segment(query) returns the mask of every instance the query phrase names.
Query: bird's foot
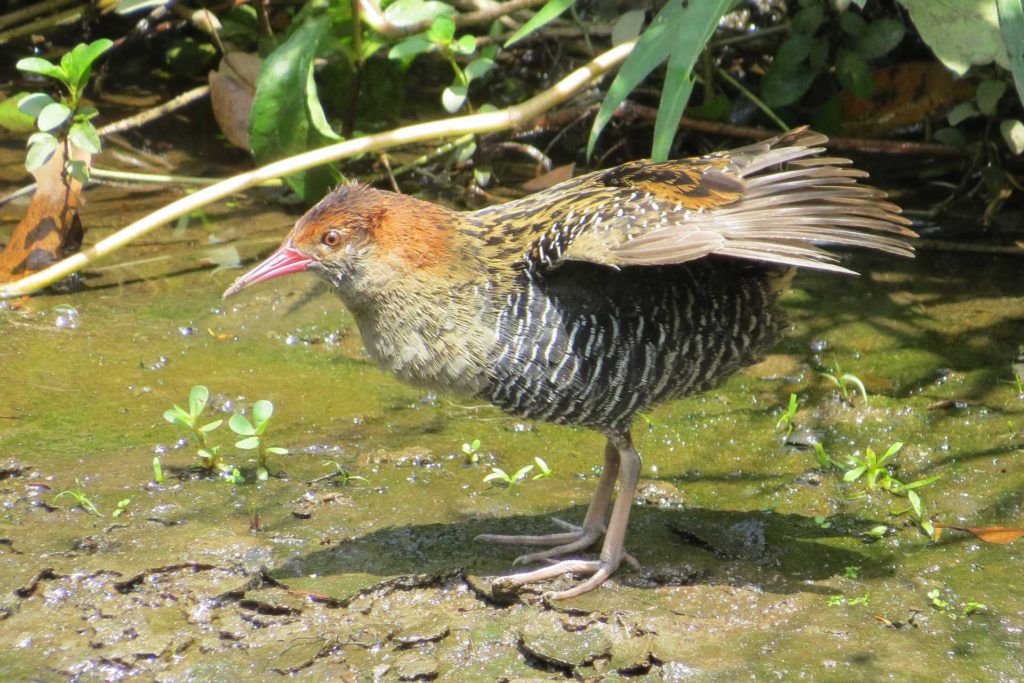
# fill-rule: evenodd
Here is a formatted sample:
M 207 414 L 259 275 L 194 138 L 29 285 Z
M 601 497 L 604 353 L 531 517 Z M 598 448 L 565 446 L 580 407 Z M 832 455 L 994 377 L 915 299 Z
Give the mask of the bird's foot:
M 589 547 L 595 543 L 606 530 L 602 528 L 589 528 L 573 524 L 557 518 L 551 518 L 554 523 L 567 531 L 562 533 L 541 535 L 503 535 L 485 534 L 477 536 L 475 540 L 488 543 L 508 545 L 530 545 L 553 546 L 545 550 L 521 555 L 514 560 L 513 565 L 527 564 L 543 560 L 548 560 Z M 629 552 L 622 551 L 619 559 L 615 561 L 616 568 L 623 559 L 634 569 L 640 569 L 640 563 Z M 552 566 L 569 563 L 586 561 L 569 560 Z M 568 569 L 564 571 L 556 572 L 553 576 L 573 570 Z M 545 568 L 537 571 L 543 573 L 551 568 Z
M 595 560 L 565 560 L 553 563 L 549 566 L 528 572 L 510 575 L 496 579 L 495 585 L 517 586 L 544 581 L 568 574 L 590 575 L 588 579 L 566 590 L 546 593 L 544 597 L 554 600 L 561 600 L 577 596 L 600 586 L 618 567 L 622 559 L 626 559 L 628 555 L 624 553 L 622 557 L 612 560 L 601 559 Z M 635 559 L 629 556 L 630 564 L 636 563 Z

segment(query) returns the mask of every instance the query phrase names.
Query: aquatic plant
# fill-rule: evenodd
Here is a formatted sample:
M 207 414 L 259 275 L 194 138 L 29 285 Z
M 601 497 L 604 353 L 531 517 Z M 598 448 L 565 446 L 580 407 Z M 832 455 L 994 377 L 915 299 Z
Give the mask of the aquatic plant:
M 274 411 L 273 403 L 268 400 L 259 400 L 254 403 L 252 410 L 252 422 L 244 415 L 236 413 L 229 420 L 229 426 L 232 431 L 243 438 L 235 443 L 236 447 L 245 450 L 255 450 L 257 454 L 257 479 L 264 480 L 268 478 L 267 463 L 267 454 L 286 455 L 289 451 L 283 447 L 271 446 L 267 445 L 264 435 Z
M 103 514 L 99 511 L 97 507 L 84 491 L 84 488 L 79 479 L 76 478 L 75 482 L 76 486 L 75 489 L 70 489 L 61 491 L 55 495 L 53 502 L 55 503 L 60 499 L 66 496 L 71 497 L 77 505 L 90 514 L 103 518 Z
M 214 470 L 226 474 L 231 472 L 231 466 L 224 462 L 220 455 L 220 447 L 210 445 L 207 436 L 224 422 L 221 418 L 204 424 L 200 424 L 200 419 L 207 405 L 209 398 L 209 392 L 206 386 L 196 385 L 190 390 L 187 410 L 175 404 L 172 408 L 164 412 L 163 417 L 167 422 L 184 428 L 190 431 L 195 443 L 201 467 L 208 470 Z

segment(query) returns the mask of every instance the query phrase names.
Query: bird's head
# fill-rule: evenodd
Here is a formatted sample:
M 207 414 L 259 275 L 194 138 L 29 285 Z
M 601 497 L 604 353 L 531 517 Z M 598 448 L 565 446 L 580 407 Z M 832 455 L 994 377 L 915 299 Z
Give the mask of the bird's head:
M 337 287 L 344 289 L 366 280 L 380 281 L 385 276 L 400 277 L 405 270 L 427 268 L 446 252 L 446 215 L 451 213 L 440 207 L 408 197 L 353 183 L 339 187 L 303 216 L 292 229 L 279 248 L 263 262 L 237 279 L 224 293 L 225 298 L 253 285 L 286 274 L 310 270 L 318 272 Z M 368 270 L 376 277 L 367 277 Z

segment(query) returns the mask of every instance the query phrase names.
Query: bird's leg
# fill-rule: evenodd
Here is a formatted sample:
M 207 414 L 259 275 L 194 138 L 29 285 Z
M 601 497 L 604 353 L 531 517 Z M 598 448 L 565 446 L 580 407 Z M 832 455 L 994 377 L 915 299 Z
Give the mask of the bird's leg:
M 628 432 L 623 435 L 609 436 L 607 453 L 614 448 L 619 466 L 619 489 L 608 524 L 599 560 L 566 560 L 529 572 L 504 577 L 501 581 L 517 585 L 539 582 L 569 573 L 591 575 L 588 579 L 568 590 L 550 594 L 551 599 L 563 599 L 573 597 L 593 589 L 600 585 L 616 570 L 623 559 L 632 560 L 631 564 L 636 562 L 624 551 L 624 540 L 628 521 L 639 478 L 641 460 L 631 442 L 631 438 Z M 606 455 L 606 462 L 611 457 Z
M 609 441 L 605 449 L 605 463 L 595 492 L 590 503 L 582 527 L 556 518 L 551 520 L 568 531 L 562 533 L 539 535 L 507 535 L 485 534 L 477 536 L 475 540 L 495 544 L 554 546 L 546 550 L 517 557 L 513 564 L 524 564 L 565 554 L 588 547 L 594 543 L 605 530 L 607 513 L 618 474 L 620 461 L 618 449 Z

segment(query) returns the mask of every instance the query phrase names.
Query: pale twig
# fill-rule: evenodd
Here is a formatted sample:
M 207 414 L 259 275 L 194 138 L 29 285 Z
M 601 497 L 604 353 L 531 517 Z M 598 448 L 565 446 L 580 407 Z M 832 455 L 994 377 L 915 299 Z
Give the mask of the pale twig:
M 23 279 L 0 286 L 0 298 L 20 296 L 34 292 L 80 270 L 97 259 L 108 255 L 151 231 L 201 207 L 239 192 L 267 180 L 294 173 L 340 159 L 421 141 L 519 128 L 588 87 L 593 80 L 621 64 L 634 48 L 635 40 L 619 45 L 603 53 L 590 62 L 572 72 L 550 88 L 526 101 L 502 110 L 416 124 L 383 133 L 345 141 L 290 157 L 224 180 L 195 192 L 161 208 L 78 253 Z

